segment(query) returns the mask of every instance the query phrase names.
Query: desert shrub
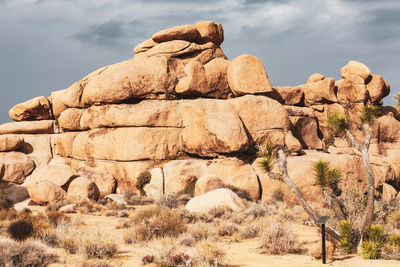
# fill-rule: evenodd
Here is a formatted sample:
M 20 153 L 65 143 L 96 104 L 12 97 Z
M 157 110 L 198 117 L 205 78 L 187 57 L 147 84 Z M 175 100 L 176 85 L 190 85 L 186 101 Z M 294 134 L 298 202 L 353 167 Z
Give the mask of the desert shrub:
M 264 205 L 260 203 L 252 203 L 247 209 L 245 212 L 245 216 L 247 217 L 251 217 L 253 219 L 261 217 L 263 217 L 268 214 L 268 210 L 265 205 Z
M 100 212 L 104 211 L 106 208 L 103 206 L 95 202 L 89 200 L 78 203 L 76 203 L 75 209 L 82 214 L 86 214 Z M 111 200 L 110 202 L 112 202 Z
M 51 203 L 46 207 L 46 211 L 55 211 L 60 209 L 60 208 L 69 204 L 70 204 L 72 203 L 68 200 L 57 200 L 59 201 L 55 201 Z
M 232 213 L 232 209 L 226 206 L 221 206 L 219 207 L 213 208 L 207 213 L 213 218 L 219 218 L 227 214 L 231 215 Z
M 213 236 L 216 235 L 216 230 L 214 226 L 210 224 L 202 222 L 198 222 L 189 226 L 189 228 L 188 233 L 197 241 L 199 241 L 208 239 Z
M 141 260 L 144 265 L 149 264 L 154 262 L 154 256 L 151 255 L 147 255 L 143 257 L 142 260 Z
M 109 261 L 105 260 L 95 260 L 91 259 L 93 260 L 86 260 L 82 263 L 80 267 L 112 267 L 116 265 L 111 264 Z
M 7 210 L 11 208 L 12 204 L 13 204 L 11 200 L 8 199 L 6 194 L 1 188 L 0 190 L 0 210 Z
M 28 266 L 37 267 L 47 266 L 57 260 L 57 256 L 51 253 L 49 253 L 47 247 L 41 243 L 37 241 L 16 242 L 10 239 L 0 239 L 0 266 L 5 266 L 24 267 Z
M 237 224 L 229 222 L 226 222 L 221 224 L 218 230 L 218 235 L 221 236 L 231 236 L 235 233 L 238 232 L 239 228 Z
M 391 223 L 392 216 L 396 216 L 391 214 L 395 214 L 399 209 L 399 201 L 395 200 L 388 202 L 383 199 L 380 199 L 375 201 L 374 206 L 373 222 L 376 224 L 387 225 L 385 224 Z
M 338 225 L 339 233 L 341 234 L 342 238 L 340 242 L 339 246 L 341 250 L 342 251 L 347 254 L 351 253 L 353 250 L 354 245 L 353 240 L 353 227 L 351 221 L 347 220 L 341 220 L 343 221 L 339 221 Z
M 260 233 L 265 226 L 265 224 L 264 222 L 260 220 L 258 220 L 251 222 L 252 223 L 246 225 L 241 229 L 240 233 L 240 237 L 243 239 L 249 239 L 253 238 L 258 237 Z
M 157 202 L 157 203 L 160 208 L 164 208 L 165 207 L 171 209 L 173 209 L 178 208 L 179 204 L 179 200 L 174 196 L 168 195 L 164 195 L 160 197 L 160 198 Z
M 0 207 L 0 221 L 3 221 L 12 220 L 16 218 L 17 218 L 17 212 L 13 209 L 1 209 Z
M 275 255 L 280 255 L 290 253 L 298 253 L 301 251 L 299 246 L 296 241 L 295 237 L 286 227 L 286 226 L 278 222 L 272 222 L 263 232 L 261 238 L 261 247 L 266 249 L 267 253 Z
M 138 211 L 134 217 L 130 220 L 135 224 L 138 224 L 144 222 L 142 221 L 147 220 L 160 214 L 161 213 L 161 209 L 154 207 L 152 207 L 150 208 Z
M 32 224 L 29 220 L 21 219 L 16 221 L 10 223 L 10 224 L 7 230 L 12 239 L 20 241 L 22 241 L 28 238 L 28 237 L 32 236 L 34 229 Z
M 198 253 L 202 259 L 202 261 L 215 265 L 222 264 L 224 263 L 226 255 L 226 252 L 216 244 L 209 241 L 202 241 L 197 245 L 197 249 Z
M 133 205 L 141 206 L 151 204 L 155 203 L 154 202 L 154 200 L 146 196 L 138 195 L 132 195 L 128 200 L 125 196 L 125 200 L 128 204 Z
M 188 247 L 193 247 L 196 242 L 196 240 L 188 233 L 186 233 L 184 234 L 178 238 L 177 243 L 180 245 Z
M 117 243 L 109 238 L 105 238 L 105 234 L 98 232 L 84 237 L 81 246 L 81 253 L 89 258 L 112 258 L 118 251 L 118 247 Z
M 56 226 L 61 223 L 66 223 L 70 221 L 70 217 L 61 212 L 57 210 L 49 210 L 45 212 L 49 222 L 54 226 Z
M 108 217 L 114 217 L 118 216 L 118 212 L 114 210 L 110 210 L 112 211 L 107 211 L 105 215 Z
M 396 229 L 400 229 L 400 209 L 399 209 L 390 214 L 387 219 L 389 225 L 394 228 Z
M 54 228 L 48 228 L 38 232 L 35 232 L 35 237 L 39 238 L 43 243 L 51 247 L 55 247 L 59 246 L 60 241 Z
M 361 245 L 361 252 L 362 258 L 367 259 L 377 259 L 381 258 L 382 254 L 382 248 L 381 244 L 375 242 L 369 241 L 363 241 Z
M 146 195 L 145 194 L 144 188 L 146 184 L 150 183 L 151 179 L 151 175 L 150 172 L 147 171 L 145 172 L 140 173 L 138 177 L 137 176 L 136 188 L 140 191 L 142 195 Z
M 382 225 L 381 225 L 374 224 L 370 226 L 367 232 L 367 236 L 369 241 L 370 241 L 382 244 L 386 241 L 384 229 Z
M 274 190 L 272 196 L 272 198 L 273 200 L 282 202 L 284 199 L 284 197 L 282 189 L 279 188 L 279 189 Z
M 248 201 L 253 201 L 253 199 L 249 194 L 247 191 L 243 190 L 231 185 L 225 185 L 225 188 L 227 188 L 231 190 L 239 196 L 239 197 Z
M 341 207 L 344 213 L 346 219 L 351 221 L 353 225 L 353 229 L 361 229 L 363 224 L 363 219 L 367 204 L 367 197 L 361 191 L 354 189 L 348 189 L 344 190 L 338 199 Z

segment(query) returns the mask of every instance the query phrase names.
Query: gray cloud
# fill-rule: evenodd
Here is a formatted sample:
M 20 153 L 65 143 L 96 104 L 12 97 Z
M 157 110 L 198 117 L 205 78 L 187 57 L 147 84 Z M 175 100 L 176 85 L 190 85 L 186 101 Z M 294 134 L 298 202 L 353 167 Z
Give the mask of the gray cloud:
M 397 92 L 400 85 L 399 69 L 400 53 L 398 48 L 400 44 L 399 19 L 400 2 L 391 0 L 374 1 L 358 0 L 223 0 L 219 1 L 209 0 L 202 1 L 194 0 L 183 1 L 179 0 L 140 0 L 136 1 L 120 0 L 87 1 L 83 0 L 36 0 L 18 1 L 0 0 L 0 34 L 2 38 L 0 45 L 0 56 L 2 63 L 0 70 L 0 89 L 3 93 L 0 104 L 0 123 L 9 120 L 7 113 L 13 105 L 39 95 L 50 95 L 51 91 L 65 88 L 97 68 L 132 57 L 132 49 L 135 45 L 148 38 L 156 31 L 177 25 L 193 23 L 199 20 L 214 20 L 223 23 L 225 34 L 225 41 L 222 46 L 230 60 L 242 53 L 253 54 L 261 59 L 264 64 L 273 85 L 294 85 L 304 83 L 310 74 L 317 72 L 339 79 L 339 69 L 351 59 L 362 61 L 375 73 L 382 74 L 391 84 L 393 93 Z M 388 97 L 385 103 L 393 104 L 394 100 Z

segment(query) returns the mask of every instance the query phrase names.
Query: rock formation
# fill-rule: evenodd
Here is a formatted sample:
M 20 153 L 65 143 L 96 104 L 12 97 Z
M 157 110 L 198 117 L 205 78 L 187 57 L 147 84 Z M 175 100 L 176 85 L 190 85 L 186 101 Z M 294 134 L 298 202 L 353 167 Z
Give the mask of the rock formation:
M 288 162 L 288 172 L 310 202 L 321 203 L 322 192 L 315 184 L 312 174 L 312 163 L 320 159 L 329 160 L 333 167 L 341 168 L 344 174 L 340 187 L 356 186 L 365 189 L 366 176 L 358 153 L 340 138 L 332 138 L 327 123 L 328 115 L 334 111 L 345 111 L 355 120 L 359 109 L 366 102 L 382 105 L 382 99 L 390 93 L 390 86 L 381 76 L 371 73 L 370 68 L 359 62 L 351 61 L 339 71 L 344 80 L 336 81 L 319 73 L 312 74 L 304 85 L 292 86 L 271 86 L 266 70 L 260 60 L 250 55 L 241 55 L 229 62 L 220 46 L 224 39 L 222 24 L 202 20 L 192 25 L 184 25 L 160 31 L 134 48 L 134 58 L 98 69 L 65 89 L 52 92 L 49 97 L 40 96 L 14 106 L 8 114 L 16 122 L 0 125 L 0 181 L 9 185 L 26 187 L 31 198 L 41 204 L 68 198 L 77 199 L 81 196 L 95 200 L 111 193 L 132 191 L 139 194 L 136 186 L 138 177 L 145 172 L 150 172 L 152 181 L 144 187 L 144 192 L 156 199 L 165 194 L 186 194 L 201 196 L 215 189 L 228 194 L 222 187 L 245 191 L 255 200 L 272 196 L 276 190 L 281 190 L 287 203 L 295 202 L 295 198 L 282 182 L 272 179 L 257 166 L 254 148 L 268 138 L 274 145 L 286 146 L 291 152 Z M 400 180 L 400 119 L 391 107 L 381 107 L 382 113 L 375 126 L 370 153 L 377 183 L 377 195 L 389 199 L 399 198 Z

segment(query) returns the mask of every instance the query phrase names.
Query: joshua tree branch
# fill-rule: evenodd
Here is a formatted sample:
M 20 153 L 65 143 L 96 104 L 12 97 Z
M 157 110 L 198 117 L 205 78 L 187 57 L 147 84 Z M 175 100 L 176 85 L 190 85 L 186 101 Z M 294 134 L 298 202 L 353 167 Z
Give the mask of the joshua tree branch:
M 295 195 L 297 200 L 302 206 L 307 213 L 308 213 L 312 220 L 316 221 L 321 217 L 318 213 L 314 211 L 305 199 L 301 191 L 290 177 L 288 174 L 287 169 L 287 163 L 286 156 L 283 150 L 279 148 L 278 153 L 278 162 L 279 168 L 283 177 L 283 181 L 294 194 Z M 327 233 L 337 240 L 341 240 L 341 235 L 336 231 L 332 228 L 330 226 L 326 225 L 326 229 Z

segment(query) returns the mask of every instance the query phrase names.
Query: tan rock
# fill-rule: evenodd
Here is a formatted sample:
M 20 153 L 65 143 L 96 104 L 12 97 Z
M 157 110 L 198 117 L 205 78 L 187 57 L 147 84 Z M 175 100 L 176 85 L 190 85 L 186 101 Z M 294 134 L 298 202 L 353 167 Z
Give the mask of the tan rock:
M 235 58 L 229 65 L 227 73 L 228 81 L 230 87 L 232 91 L 235 95 L 241 95 L 250 94 L 265 93 L 272 92 L 272 88 L 267 75 L 264 67 L 261 61 L 257 58 L 250 55 L 244 54 Z
M 267 138 L 268 134 L 272 130 L 281 130 L 286 131 L 289 126 L 289 119 L 286 111 L 283 105 L 273 99 L 263 96 L 258 96 L 246 95 L 246 96 L 230 99 L 228 100 L 235 108 L 240 118 L 251 136 L 256 143 L 261 143 Z
M 153 41 L 160 43 L 175 40 L 184 40 L 192 42 L 197 41 L 195 40 L 199 38 L 199 33 L 194 25 L 181 25 L 175 27 L 159 31 L 152 36 Z
M 30 196 L 33 201 L 39 204 L 50 204 L 52 203 L 61 201 L 66 199 L 66 192 L 59 186 L 52 182 L 47 180 L 42 180 L 44 181 L 38 181 L 27 184 L 26 187 Z
M 388 202 L 390 202 L 395 199 L 396 199 L 397 194 L 398 194 L 395 188 L 392 186 L 386 183 L 384 183 L 382 189 L 382 199 L 383 199 Z
M 379 137 L 380 141 L 387 142 L 395 142 L 399 143 L 400 141 L 400 121 L 396 120 L 393 114 L 394 113 L 387 113 L 389 114 L 380 117 L 377 121 L 378 126 L 379 130 Z
M 137 45 L 134 49 L 134 53 L 135 55 L 142 52 L 145 52 L 150 49 L 156 45 L 157 45 L 157 41 L 156 43 L 152 38 L 150 38 Z
M 156 201 L 160 199 L 164 193 L 164 177 L 163 170 L 160 168 L 154 168 L 150 171 L 151 177 L 150 183 L 145 185 L 144 190 L 146 194 L 146 196 Z
M 52 113 L 56 119 L 57 118 L 58 118 L 62 112 L 68 108 L 64 103 L 66 92 L 67 94 L 67 90 L 65 89 L 61 90 L 60 90 L 52 92 L 49 98 L 50 103 L 51 103 Z
M 0 134 L 50 134 L 54 133 L 54 121 L 52 120 L 44 120 L 40 121 L 31 121 L 13 122 L 7 123 L 0 125 Z
M 263 202 L 266 201 L 270 200 L 274 195 L 276 191 L 282 191 L 282 182 L 278 180 L 271 178 L 267 172 L 260 166 L 260 160 L 258 157 L 251 165 L 254 170 L 256 173 L 259 179 L 262 191 L 262 195 L 261 197 Z
M 216 175 L 212 174 L 205 174 L 198 179 L 195 186 L 194 196 L 196 196 L 201 195 L 219 188 L 224 188 L 224 184 L 221 179 L 219 179 Z
M 325 78 L 322 74 L 318 73 L 313 73 L 315 74 L 310 75 L 307 81 L 307 83 L 312 83 L 320 81 L 324 79 Z
M 307 106 L 311 105 L 324 103 L 329 102 L 337 102 L 337 100 L 334 89 L 335 85 L 335 80 L 332 78 L 325 78 L 322 80 L 305 84 L 300 86 L 304 92 L 305 99 L 305 103 Z
M 182 152 L 181 137 L 181 129 L 171 128 L 157 128 L 135 127 L 126 127 L 122 128 L 110 128 L 96 129 L 76 134 L 63 134 L 58 137 L 56 141 L 56 151 L 60 156 L 73 158 L 83 160 L 95 159 L 102 160 L 127 161 L 133 161 L 151 159 L 167 159 L 174 158 Z
M 208 95 L 212 97 L 219 98 L 225 98 L 231 95 L 232 93 L 229 88 L 227 77 L 227 71 L 230 61 L 225 59 L 221 57 L 219 57 L 212 60 L 204 65 L 207 82 L 208 89 L 209 91 Z
M 205 69 L 203 65 L 197 61 L 189 61 L 184 69 L 186 76 L 180 79 L 175 88 L 176 93 L 186 95 L 202 95 L 206 94 L 210 92 L 210 88 L 208 87 L 206 77 L 206 73 Z
M 281 86 L 276 86 L 278 87 L 274 87 L 274 88 L 279 96 L 276 98 L 272 96 L 272 98 L 273 98 L 286 105 L 295 105 L 301 103 L 302 99 L 303 99 L 304 93 L 301 87 Z
M 288 131 L 285 137 L 285 145 L 288 150 L 292 152 L 297 152 L 301 150 L 302 148 L 302 146 L 299 140 L 293 136 L 292 132 L 290 131 Z
M 338 85 L 337 90 L 337 94 L 338 102 L 342 104 L 352 103 L 359 102 L 364 102 L 368 99 L 369 95 L 368 91 L 363 79 L 361 77 L 357 76 L 350 76 L 350 78 L 348 79 L 343 80 L 343 82 Z
M 45 96 L 41 96 L 29 100 L 25 102 L 18 104 L 11 109 L 10 108 L 9 114 L 10 118 L 16 121 L 35 120 L 45 120 L 52 119 L 52 114 L 49 101 Z
M 197 179 L 197 177 L 190 175 L 183 175 L 176 177 L 165 182 L 165 194 L 168 195 L 177 195 L 186 194 L 192 196 L 194 192 Z
M 29 157 L 24 154 L 20 152 L 5 152 L 7 153 L 2 152 L 0 155 L 0 161 L 4 166 L 4 172 L 0 172 L 0 180 L 20 184 L 24 182 L 26 177 L 34 170 L 35 164 Z
M 68 188 L 67 195 L 68 199 L 72 200 L 74 202 L 84 201 L 84 200 L 88 199 L 97 201 L 99 198 L 100 192 L 98 188 L 94 182 L 85 177 L 78 177 L 71 182 Z
M 38 182 L 40 181 L 47 180 L 52 182 L 61 187 L 68 188 L 69 183 L 73 180 L 74 174 L 73 170 L 67 165 L 59 164 L 54 165 L 53 163 L 48 165 L 44 165 L 37 168 L 35 170 L 26 180 L 26 183 Z
M 300 117 L 311 117 L 311 118 L 315 117 L 315 114 L 313 108 L 306 107 L 290 106 L 285 106 L 285 108 L 289 116 Z
M 371 102 L 376 104 L 380 104 L 383 98 L 389 95 L 390 91 L 390 85 L 386 82 L 382 76 L 374 74 L 371 74 L 371 79 L 367 80 L 366 87 L 367 91 L 368 91 Z
M 24 143 L 22 145 L 19 150 L 20 151 L 27 155 L 34 161 L 36 166 L 46 165 L 52 160 L 53 156 L 51 145 L 51 138 L 57 135 L 41 134 L 40 135 L 34 134 L 27 135 L 20 135 L 20 137 L 24 139 Z
M 24 143 L 24 139 L 22 137 L 10 135 L 0 135 L 0 152 L 14 151 L 19 149 L 22 145 Z
M 171 56 L 179 54 L 186 50 L 188 50 L 191 44 L 190 42 L 182 40 L 174 40 L 172 41 L 164 42 L 156 45 L 141 55 L 141 56 L 145 54 L 148 57 L 156 55 L 164 55 Z
M 215 156 L 219 153 L 225 153 L 240 152 L 247 148 L 249 141 L 241 121 L 234 108 L 229 102 L 223 100 L 219 100 L 197 99 L 199 100 L 183 102 L 180 107 L 184 125 L 182 133 L 182 138 L 185 151 L 192 154 L 196 154 L 202 156 Z
M 252 167 L 241 160 L 234 158 L 229 158 L 225 159 L 221 159 L 213 160 L 207 168 L 205 173 L 212 174 L 218 177 L 225 185 L 229 185 L 249 193 L 250 197 L 254 199 L 260 199 L 260 189 L 257 176 Z
M 369 77 L 371 72 L 369 68 L 361 62 L 355 61 L 350 60 L 347 65 L 344 66 L 340 71 L 340 73 L 343 79 L 346 79 L 350 77 L 351 76 L 357 76 L 361 77 L 364 81 Z
M 303 148 L 316 149 L 322 149 L 322 142 L 318 135 L 318 126 L 317 122 L 315 118 L 307 117 L 295 117 L 291 116 L 290 119 L 293 125 L 293 133 L 296 138 L 302 143 Z
M 81 118 L 85 110 L 84 109 L 70 108 L 62 112 L 59 117 L 58 120 L 59 127 L 60 127 L 62 131 L 71 130 L 85 130 L 87 129 L 82 129 L 81 124 Z M 95 107 L 104 107 L 102 106 L 92 106 Z
M 222 25 L 220 23 L 209 21 L 199 21 L 194 24 L 195 29 L 196 28 L 199 33 L 199 37 L 197 41 L 197 42 L 202 43 L 206 43 L 211 42 L 218 46 L 224 41 L 224 33 Z

